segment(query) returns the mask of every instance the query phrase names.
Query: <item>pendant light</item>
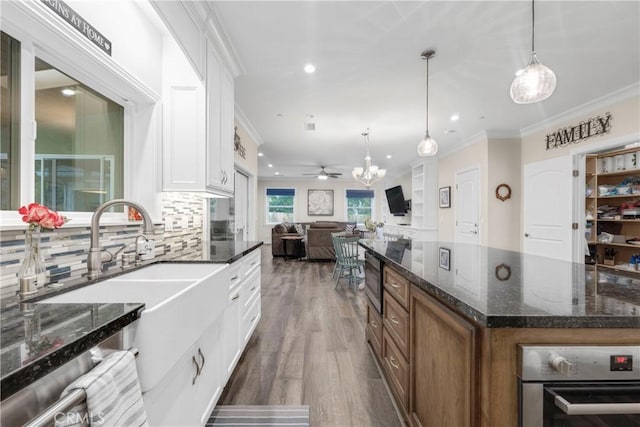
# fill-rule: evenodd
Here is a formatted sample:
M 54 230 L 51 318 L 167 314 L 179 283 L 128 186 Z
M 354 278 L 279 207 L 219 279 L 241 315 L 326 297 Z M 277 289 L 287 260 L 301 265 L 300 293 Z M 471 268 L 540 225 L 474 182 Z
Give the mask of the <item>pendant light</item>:
M 546 99 L 551 96 L 555 89 L 557 81 L 553 71 L 539 62 L 536 55 L 534 43 L 535 31 L 535 15 L 534 0 L 532 0 L 532 25 L 531 54 L 529 63 L 525 68 L 518 71 L 511 84 L 510 93 L 512 99 L 515 103 L 522 104 L 535 103 Z
M 429 114 L 428 108 L 429 82 L 429 59 L 435 55 L 435 50 L 426 50 L 421 53 L 422 59 L 425 59 L 427 63 L 426 72 L 426 130 L 425 137 L 418 143 L 417 150 L 418 155 L 422 157 L 435 156 L 438 151 L 438 143 L 430 136 L 428 124 Z

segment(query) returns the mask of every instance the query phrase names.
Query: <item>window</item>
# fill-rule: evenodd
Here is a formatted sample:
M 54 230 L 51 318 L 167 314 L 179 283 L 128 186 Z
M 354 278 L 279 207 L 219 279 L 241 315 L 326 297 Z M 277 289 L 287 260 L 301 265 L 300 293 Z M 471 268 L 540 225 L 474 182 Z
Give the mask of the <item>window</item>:
M 0 109 L 1 115 L 0 152 L 0 210 L 14 210 L 19 207 L 20 199 L 19 150 L 20 138 L 20 122 L 19 118 L 20 110 L 20 43 L 6 34 L 1 32 L 0 79 Z
M 272 224 L 283 222 L 294 222 L 295 189 L 281 188 L 267 188 L 266 191 L 267 219 L 267 223 Z
M 361 225 L 368 218 L 373 218 L 374 194 L 374 190 L 346 190 L 347 208 L 346 216 L 348 222 L 355 222 Z
M 123 197 L 124 115 L 123 107 L 66 75 L 40 59 L 35 58 L 35 111 L 37 126 L 34 173 L 35 189 L 35 200 L 54 210 L 72 212 L 84 212 L 93 211 L 105 201 Z

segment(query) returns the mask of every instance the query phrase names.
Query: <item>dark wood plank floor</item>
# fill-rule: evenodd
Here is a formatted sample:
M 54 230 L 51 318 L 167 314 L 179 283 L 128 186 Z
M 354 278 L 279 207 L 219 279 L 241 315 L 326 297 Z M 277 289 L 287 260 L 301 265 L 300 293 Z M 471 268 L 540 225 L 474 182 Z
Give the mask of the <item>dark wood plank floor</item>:
M 333 262 L 285 261 L 281 258 L 272 258 L 270 245 L 261 247 L 262 255 L 262 318 L 220 400 L 219 405 L 310 405 L 310 424 L 315 427 L 370 426 L 390 427 L 403 425 L 397 415 L 365 339 L 366 311 L 364 290 L 355 295 L 345 284 L 335 290 L 332 278 Z

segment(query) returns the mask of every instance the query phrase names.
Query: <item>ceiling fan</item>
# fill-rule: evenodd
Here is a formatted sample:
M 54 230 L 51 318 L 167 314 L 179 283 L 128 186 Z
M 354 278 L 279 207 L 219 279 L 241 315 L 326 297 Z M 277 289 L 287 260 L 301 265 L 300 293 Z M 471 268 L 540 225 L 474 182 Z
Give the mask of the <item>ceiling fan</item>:
M 325 180 L 329 178 L 338 178 L 338 176 L 342 175 L 342 173 L 338 173 L 326 172 L 325 170 L 325 166 L 321 166 L 321 170 L 319 173 L 303 174 L 304 175 L 312 175 L 316 176 L 321 180 Z

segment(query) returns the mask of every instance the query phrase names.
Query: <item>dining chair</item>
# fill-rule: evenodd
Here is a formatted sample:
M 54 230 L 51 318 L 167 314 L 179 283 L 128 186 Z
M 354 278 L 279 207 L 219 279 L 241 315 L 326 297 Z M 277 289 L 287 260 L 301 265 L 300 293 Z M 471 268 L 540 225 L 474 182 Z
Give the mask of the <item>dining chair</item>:
M 337 243 L 336 239 L 339 238 L 348 236 L 346 231 L 340 231 L 342 232 L 337 232 L 331 233 L 332 241 L 336 258 L 336 263 L 335 263 L 332 275 L 332 279 L 336 279 L 336 273 L 338 270 L 338 250 Z
M 349 281 L 348 283 L 353 292 L 357 293 L 359 280 L 358 273 L 363 271 L 365 261 L 359 258 L 358 249 L 358 245 L 359 237 L 345 237 L 335 236 L 336 248 L 336 267 L 337 277 L 335 289 L 337 289 L 341 278 L 347 276 Z

